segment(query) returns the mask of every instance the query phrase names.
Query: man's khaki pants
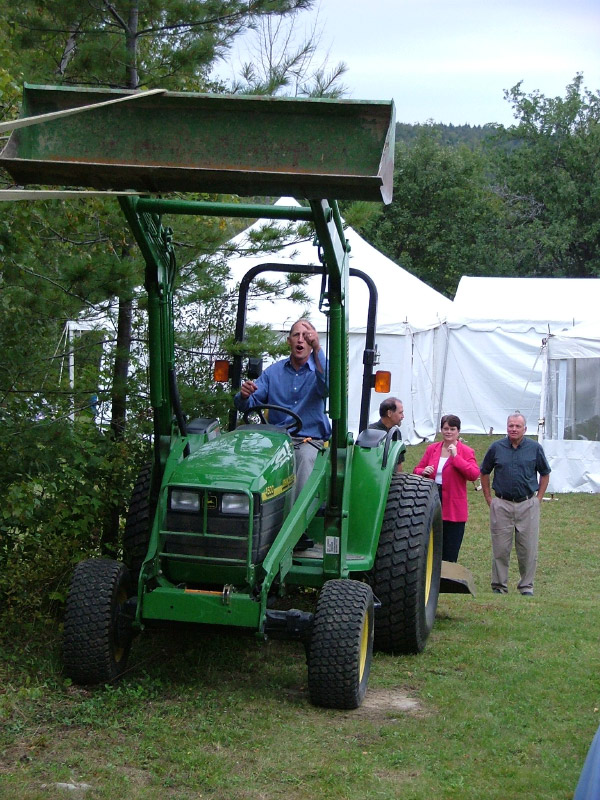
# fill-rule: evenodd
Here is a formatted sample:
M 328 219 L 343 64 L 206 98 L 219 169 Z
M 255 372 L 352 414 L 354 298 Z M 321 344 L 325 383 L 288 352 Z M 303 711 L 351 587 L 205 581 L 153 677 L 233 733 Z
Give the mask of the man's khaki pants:
M 318 446 L 317 448 L 308 442 L 305 442 L 302 437 L 292 437 L 294 442 L 295 466 L 295 479 L 294 500 L 298 497 L 299 493 L 310 476 L 317 456 L 319 451 L 323 446 L 323 440 L 319 439 L 313 439 L 314 443 Z
M 540 511 L 540 503 L 535 494 L 528 500 L 518 503 L 493 497 L 490 506 L 490 526 L 492 546 L 492 576 L 491 581 L 492 589 L 498 589 L 503 592 L 507 592 L 509 562 L 514 538 L 520 574 L 520 580 L 516 588 L 521 592 L 533 590 L 534 579 L 537 563 Z

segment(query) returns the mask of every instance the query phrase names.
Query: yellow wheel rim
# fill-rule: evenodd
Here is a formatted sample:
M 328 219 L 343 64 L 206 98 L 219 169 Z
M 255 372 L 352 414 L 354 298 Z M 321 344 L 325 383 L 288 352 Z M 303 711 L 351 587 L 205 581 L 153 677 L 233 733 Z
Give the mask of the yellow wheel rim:
M 368 651 L 369 639 L 370 617 L 368 611 L 364 618 L 361 634 L 359 666 L 359 680 L 362 681 L 365 669 Z
M 431 589 L 433 572 L 433 563 L 434 541 L 434 534 L 433 527 L 431 527 L 427 549 L 426 570 L 425 595 L 425 606 L 428 603 Z

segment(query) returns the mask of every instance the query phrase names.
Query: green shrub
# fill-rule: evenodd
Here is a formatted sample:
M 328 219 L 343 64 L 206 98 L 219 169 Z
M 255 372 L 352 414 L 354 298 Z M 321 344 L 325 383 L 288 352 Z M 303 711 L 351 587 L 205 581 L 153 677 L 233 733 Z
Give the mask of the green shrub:
M 30 471 L 16 471 L 10 482 L 4 474 L 3 502 L 0 508 L 0 602 L 5 613 L 14 617 L 29 618 L 58 610 L 64 601 L 74 564 L 86 557 L 100 554 L 103 534 L 112 509 L 126 507 L 140 464 L 148 457 L 148 442 L 138 431 L 117 442 L 90 423 L 77 423 L 65 427 L 52 443 L 35 443 L 32 447 L 45 449 L 43 456 L 29 459 Z M 27 454 L 21 451 L 26 444 L 22 442 L 13 449 L 15 465 L 27 464 Z

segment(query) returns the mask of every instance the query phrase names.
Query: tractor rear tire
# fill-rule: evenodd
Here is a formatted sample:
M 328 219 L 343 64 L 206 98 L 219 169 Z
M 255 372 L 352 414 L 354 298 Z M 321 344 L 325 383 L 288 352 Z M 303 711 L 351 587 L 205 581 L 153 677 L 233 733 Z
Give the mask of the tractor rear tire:
M 75 569 L 66 603 L 63 640 L 63 663 L 66 674 L 76 683 L 86 685 L 113 682 L 125 671 L 132 639 L 132 630 L 130 622 L 125 613 L 125 606 L 130 593 L 131 582 L 127 568 L 118 562 L 106 559 L 89 559 L 79 563 Z
M 354 709 L 360 705 L 366 692 L 372 657 L 373 647 L 374 606 L 372 590 L 367 584 L 352 580 L 328 580 L 323 586 L 319 596 L 308 653 L 308 681 L 310 700 L 314 705 L 339 709 Z
M 375 613 L 375 648 L 389 653 L 404 654 L 421 652 L 433 627 L 438 602 L 442 557 L 442 527 L 441 510 L 437 487 L 433 481 L 415 475 L 399 473 L 393 476 L 389 491 L 379 543 L 373 568 L 367 575 L 367 579 L 381 605 Z
M 133 586 L 137 587 L 140 570 L 147 553 L 154 514 L 154 505 L 150 499 L 150 495 L 152 476 L 152 463 L 148 462 L 141 469 L 132 493 L 126 519 L 123 537 L 123 560 L 129 570 Z

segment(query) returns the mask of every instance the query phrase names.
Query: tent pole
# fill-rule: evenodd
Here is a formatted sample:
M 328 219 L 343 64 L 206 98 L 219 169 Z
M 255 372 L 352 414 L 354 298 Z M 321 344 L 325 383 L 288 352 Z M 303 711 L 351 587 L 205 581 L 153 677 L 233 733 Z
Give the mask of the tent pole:
M 545 433 L 545 419 L 546 409 L 547 387 L 548 365 L 549 348 L 548 347 L 548 338 L 543 338 L 541 347 L 542 359 L 541 365 L 542 373 L 539 414 L 538 423 L 538 442 L 543 448 Z
M 441 421 L 443 405 L 443 400 L 445 384 L 445 379 L 449 348 L 449 337 L 450 331 L 446 322 L 439 328 L 443 328 L 445 332 L 445 344 L 442 369 L 439 396 L 439 403 L 435 423 L 435 428 L 434 435 L 439 430 Z
M 70 324 L 67 322 L 68 338 L 68 354 L 69 376 L 69 384 L 71 392 L 70 401 L 70 408 L 69 419 L 74 423 L 75 417 L 75 406 L 74 383 L 75 372 L 74 371 L 74 332 Z

